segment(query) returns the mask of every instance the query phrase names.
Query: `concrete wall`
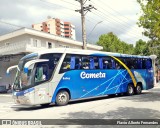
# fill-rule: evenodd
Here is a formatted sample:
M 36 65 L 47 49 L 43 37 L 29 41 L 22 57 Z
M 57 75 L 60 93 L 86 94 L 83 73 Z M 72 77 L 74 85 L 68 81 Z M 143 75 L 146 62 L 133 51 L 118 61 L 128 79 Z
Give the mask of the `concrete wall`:
M 9 84 L 13 85 L 11 84 L 15 81 L 14 80 L 16 73 L 16 69 L 14 69 L 11 71 L 9 76 L 6 75 L 6 71 L 8 67 L 15 65 L 17 65 L 19 60 L 23 57 L 22 55 L 19 55 L 12 57 L 9 59 L 10 58 L 6 59 L 8 58 L 1 60 L 0 61 L 0 85 L 6 85 L 8 87 Z

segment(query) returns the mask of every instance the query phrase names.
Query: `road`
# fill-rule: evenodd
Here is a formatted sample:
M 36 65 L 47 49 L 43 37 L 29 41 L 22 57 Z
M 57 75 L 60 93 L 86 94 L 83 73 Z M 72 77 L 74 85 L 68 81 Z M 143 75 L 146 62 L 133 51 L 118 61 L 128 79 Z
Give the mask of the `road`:
M 31 108 L 20 108 L 14 109 L 10 107 L 14 104 L 13 103 L 10 95 L 4 96 L 6 95 L 1 95 L 0 98 L 0 119 L 160 119 L 160 85 L 157 85 L 156 87 L 150 90 L 144 91 L 141 95 L 125 96 L 108 97 L 82 101 L 69 103 L 67 106 L 58 107 L 54 105 L 45 108 L 40 106 L 35 107 Z M 123 125 L 122 128 L 134 127 L 130 126 Z M 146 127 L 150 128 L 152 126 L 141 125 L 141 127 Z M 63 128 L 70 127 L 65 125 L 63 126 L 58 126 Z M 156 125 L 158 126 L 154 126 L 152 127 L 160 128 L 160 125 Z M 116 125 L 114 126 L 109 126 L 112 127 L 121 127 Z M 41 128 L 47 128 L 50 126 L 42 127 L 41 125 Z M 37 126 L 33 126 L 37 128 L 39 127 Z M 90 127 L 88 126 L 82 126 L 85 127 Z M 105 127 L 107 126 L 103 126 L 101 127 Z M 81 126 L 76 126 L 79 127 Z M 89 126 L 92 127 L 94 126 Z

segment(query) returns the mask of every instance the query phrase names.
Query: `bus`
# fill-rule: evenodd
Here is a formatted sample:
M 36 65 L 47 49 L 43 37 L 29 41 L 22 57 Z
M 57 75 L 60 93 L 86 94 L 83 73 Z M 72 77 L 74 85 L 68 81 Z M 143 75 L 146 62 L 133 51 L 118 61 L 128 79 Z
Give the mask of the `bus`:
M 19 63 L 7 69 L 7 74 L 11 70 L 15 68 L 17 69 L 15 80 L 13 84 L 13 98 L 16 104 L 23 105 L 39 105 L 46 106 L 52 103 L 60 106 L 68 104 L 69 101 L 84 99 L 100 97 L 111 95 L 125 94 L 130 95 L 137 94 L 141 94 L 142 90 L 147 90 L 153 88 L 154 84 L 154 74 L 152 65 L 152 59 L 148 56 L 141 56 L 116 53 L 97 51 L 59 48 L 54 49 L 45 51 L 40 51 L 36 53 L 32 53 L 27 55 L 20 59 Z

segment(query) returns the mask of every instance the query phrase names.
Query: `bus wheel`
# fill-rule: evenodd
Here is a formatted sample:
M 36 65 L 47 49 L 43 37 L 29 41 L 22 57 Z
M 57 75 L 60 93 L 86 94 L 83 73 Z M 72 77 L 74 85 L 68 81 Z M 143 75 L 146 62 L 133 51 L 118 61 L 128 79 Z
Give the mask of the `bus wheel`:
M 134 94 L 134 88 L 132 84 L 129 84 L 127 90 L 127 95 L 130 96 Z
M 141 94 L 142 90 L 142 86 L 139 84 L 137 84 L 135 92 L 137 94 Z
M 59 91 L 56 97 L 56 105 L 61 106 L 66 105 L 68 103 L 69 99 L 69 95 L 67 91 L 63 90 L 61 91 Z

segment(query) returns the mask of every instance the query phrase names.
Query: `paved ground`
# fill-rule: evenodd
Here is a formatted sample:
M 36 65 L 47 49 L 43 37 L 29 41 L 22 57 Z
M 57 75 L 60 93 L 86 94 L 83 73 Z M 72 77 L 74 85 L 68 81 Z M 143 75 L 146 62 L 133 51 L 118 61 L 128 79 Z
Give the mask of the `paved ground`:
M 11 107 L 13 103 L 10 95 L 1 95 L 0 98 L 0 119 L 160 119 L 160 84 L 153 89 L 146 91 L 142 92 L 144 93 L 140 95 L 128 96 L 116 97 L 112 98 L 108 97 L 91 100 L 77 102 L 73 102 L 66 106 L 59 107 L 52 105 L 46 108 L 43 108 L 39 106 L 33 108 L 13 109 Z M 100 126 L 103 127 L 119 127 L 123 128 L 134 127 L 136 126 L 128 126 L 122 125 L 124 126 Z M 149 128 L 151 127 L 160 128 L 160 124 L 158 127 L 158 125 L 156 126 L 138 126 L 141 127 Z M 83 126 L 71 126 L 73 127 L 94 127 L 92 126 L 87 126 L 83 125 Z M 64 128 L 68 127 L 72 127 L 68 126 L 64 125 L 65 126 L 58 126 Z M 50 126 L 41 126 L 41 128 L 47 128 Z M 33 126 L 37 128 L 39 127 L 37 126 Z M 95 128 L 98 126 L 94 126 Z

